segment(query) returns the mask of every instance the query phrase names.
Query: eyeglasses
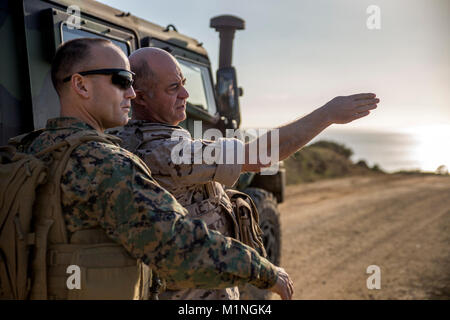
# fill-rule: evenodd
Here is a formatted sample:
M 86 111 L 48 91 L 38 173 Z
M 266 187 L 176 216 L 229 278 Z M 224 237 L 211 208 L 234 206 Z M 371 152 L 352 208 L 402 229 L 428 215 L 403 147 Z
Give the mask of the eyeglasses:
M 134 73 L 128 70 L 122 69 L 97 69 L 93 70 L 78 72 L 74 74 L 86 75 L 100 74 L 101 75 L 112 75 L 112 83 L 116 85 L 122 89 L 125 90 L 131 87 L 134 81 L 133 79 Z M 63 82 L 67 82 L 71 80 L 73 74 L 63 79 Z

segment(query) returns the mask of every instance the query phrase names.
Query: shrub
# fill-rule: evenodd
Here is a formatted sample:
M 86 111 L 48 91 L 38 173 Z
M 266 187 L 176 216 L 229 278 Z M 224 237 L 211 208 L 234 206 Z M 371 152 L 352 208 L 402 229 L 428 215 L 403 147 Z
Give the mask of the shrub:
M 342 144 L 336 142 L 324 140 L 321 140 L 309 146 L 310 147 L 317 147 L 329 149 L 343 156 L 348 159 L 353 155 L 353 151 Z

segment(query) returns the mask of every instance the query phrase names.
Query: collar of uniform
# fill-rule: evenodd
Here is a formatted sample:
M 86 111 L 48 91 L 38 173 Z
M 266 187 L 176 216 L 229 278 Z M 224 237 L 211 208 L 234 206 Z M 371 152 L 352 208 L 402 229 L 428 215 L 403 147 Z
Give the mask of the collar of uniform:
M 90 130 L 95 130 L 94 128 L 85 122 L 77 118 L 71 117 L 60 117 L 56 118 L 52 118 L 47 121 L 46 129 L 54 129 L 69 128 L 73 129 Z
M 138 126 L 136 127 L 143 126 L 151 125 L 156 126 L 164 126 L 172 128 L 183 128 L 179 126 L 175 126 L 168 124 L 156 122 L 152 122 L 147 120 L 129 120 L 126 126 L 130 126 L 128 127 L 134 126 Z

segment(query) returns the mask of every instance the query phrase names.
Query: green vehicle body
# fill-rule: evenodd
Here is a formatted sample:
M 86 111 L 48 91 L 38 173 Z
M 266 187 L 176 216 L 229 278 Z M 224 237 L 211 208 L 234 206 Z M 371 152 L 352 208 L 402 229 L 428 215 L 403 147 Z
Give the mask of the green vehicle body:
M 235 69 L 231 65 L 233 37 L 235 30 L 244 29 L 244 20 L 230 16 L 222 16 L 211 19 L 211 25 L 220 33 L 221 41 L 219 69 L 216 74 L 217 82 L 214 86 L 209 57 L 201 43 L 194 39 L 179 33 L 174 26 L 163 27 L 95 1 L 65 0 L 50 1 L 40 0 L 2 0 L 0 7 L 0 37 L 3 48 L 1 52 L 0 93 L 0 144 L 6 144 L 9 138 L 45 126 L 47 119 L 59 116 L 59 104 L 57 95 L 52 85 L 50 73 L 51 61 L 58 45 L 72 38 L 84 36 L 107 38 L 119 45 L 127 55 L 139 48 L 149 46 L 159 47 L 172 53 L 185 68 L 194 70 L 197 77 L 201 76 L 203 87 L 204 97 L 194 101 L 195 97 L 189 98 L 187 108 L 187 118 L 181 125 L 194 134 L 194 121 L 202 121 L 202 129 L 217 128 L 226 136 L 225 129 L 237 129 L 240 124 L 239 96 L 243 89 L 238 88 Z M 257 189 L 273 196 L 277 203 L 284 201 L 285 177 L 283 165 L 276 175 L 263 175 L 250 173 L 242 174 L 235 187 L 240 190 Z M 278 216 L 267 231 L 265 237 L 273 237 L 271 241 L 281 245 Z M 278 247 L 278 252 L 269 253 L 269 259 L 279 264 L 280 254 Z M 79 7 L 79 21 L 74 15 Z M 73 22 L 79 23 L 73 28 Z M 264 218 L 259 223 L 264 224 Z M 274 227 L 278 230 L 268 230 Z M 187 88 L 190 92 L 195 89 Z

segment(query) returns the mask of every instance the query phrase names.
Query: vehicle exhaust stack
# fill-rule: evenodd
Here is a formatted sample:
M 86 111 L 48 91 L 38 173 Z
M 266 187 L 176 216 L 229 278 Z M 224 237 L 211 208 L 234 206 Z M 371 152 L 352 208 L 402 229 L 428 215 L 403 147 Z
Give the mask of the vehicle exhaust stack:
M 232 59 L 233 42 L 234 36 L 236 30 L 241 30 L 245 29 L 245 21 L 242 19 L 235 16 L 229 15 L 222 15 L 210 19 L 210 28 L 215 28 L 218 33 L 219 31 L 220 41 L 219 64 L 219 69 L 226 67 L 231 67 Z

